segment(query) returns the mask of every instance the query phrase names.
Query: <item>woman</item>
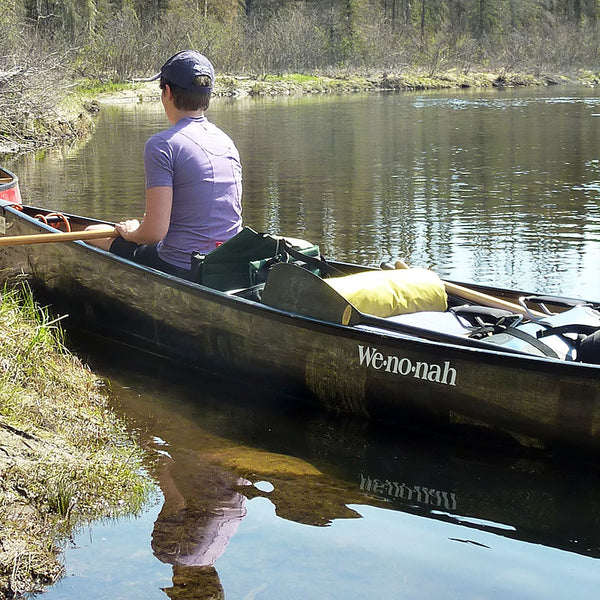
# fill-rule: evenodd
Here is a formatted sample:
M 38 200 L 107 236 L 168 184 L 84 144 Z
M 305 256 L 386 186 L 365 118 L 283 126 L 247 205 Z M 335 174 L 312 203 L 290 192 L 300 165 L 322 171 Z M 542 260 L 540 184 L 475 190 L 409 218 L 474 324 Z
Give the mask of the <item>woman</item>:
M 166 115 L 172 127 L 151 137 L 145 144 L 144 163 L 146 183 L 146 208 L 143 220 L 129 219 L 115 225 L 120 237 L 97 240 L 90 243 L 121 256 L 180 277 L 190 278 L 190 259 L 193 252 L 206 254 L 241 230 L 242 222 L 242 170 L 238 151 L 233 142 L 226 134 L 206 119 L 203 112 L 208 108 L 214 82 L 214 68 L 207 58 L 194 50 L 186 50 L 173 55 L 152 80 L 160 79 L 161 98 Z

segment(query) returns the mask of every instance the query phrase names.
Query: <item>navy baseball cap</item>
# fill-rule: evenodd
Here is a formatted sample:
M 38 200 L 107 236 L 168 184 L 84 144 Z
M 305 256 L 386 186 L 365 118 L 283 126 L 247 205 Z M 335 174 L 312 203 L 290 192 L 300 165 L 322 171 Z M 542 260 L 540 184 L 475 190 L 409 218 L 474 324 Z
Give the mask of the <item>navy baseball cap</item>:
M 214 69 L 212 64 L 205 56 L 194 50 L 184 50 L 174 55 L 167 60 L 162 67 L 159 73 L 148 80 L 153 81 L 162 77 L 175 85 L 184 89 L 194 89 L 200 87 L 205 90 L 210 92 L 214 83 Z M 208 86 L 198 86 L 195 79 L 200 76 L 208 76 L 212 83 Z

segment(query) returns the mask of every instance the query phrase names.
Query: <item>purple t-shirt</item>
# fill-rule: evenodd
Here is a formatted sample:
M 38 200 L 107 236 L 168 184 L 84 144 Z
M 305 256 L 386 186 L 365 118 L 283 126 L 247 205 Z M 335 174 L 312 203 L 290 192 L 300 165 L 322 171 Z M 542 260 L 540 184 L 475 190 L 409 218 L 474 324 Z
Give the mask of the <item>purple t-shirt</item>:
M 204 117 L 193 118 L 185 117 L 168 130 L 155 134 L 146 143 L 144 153 L 144 164 L 147 188 L 166 186 L 173 188 L 173 199 L 169 228 L 166 236 L 157 246 L 159 256 L 166 262 L 189 270 L 191 253 L 195 251 L 206 253 L 214 249 L 218 243 L 226 241 L 241 230 L 242 169 L 238 151 L 233 142 L 227 135 Z

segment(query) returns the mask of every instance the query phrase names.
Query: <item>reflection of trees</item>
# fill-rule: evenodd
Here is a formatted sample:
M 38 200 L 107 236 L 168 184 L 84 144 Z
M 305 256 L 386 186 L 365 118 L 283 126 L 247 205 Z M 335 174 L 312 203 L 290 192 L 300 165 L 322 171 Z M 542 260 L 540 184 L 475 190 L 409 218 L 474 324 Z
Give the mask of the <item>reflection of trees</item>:
M 415 264 L 437 267 L 443 276 L 458 268 L 465 279 L 495 278 L 489 271 L 499 270 L 517 286 L 534 275 L 534 287 L 541 287 L 566 260 L 577 268 L 589 247 L 590 233 L 598 218 L 597 206 L 590 202 L 585 185 L 598 180 L 591 165 L 598 155 L 598 127 L 588 114 L 591 106 L 584 99 L 527 93 L 478 91 L 450 95 L 433 92 L 409 93 L 394 96 L 346 99 L 343 103 L 329 98 L 292 101 L 270 106 L 267 127 L 254 129 L 252 141 L 239 140 L 246 170 L 246 190 L 253 203 L 245 206 L 247 222 L 262 230 L 276 228 L 316 242 L 327 256 L 369 264 L 393 257 L 404 257 Z

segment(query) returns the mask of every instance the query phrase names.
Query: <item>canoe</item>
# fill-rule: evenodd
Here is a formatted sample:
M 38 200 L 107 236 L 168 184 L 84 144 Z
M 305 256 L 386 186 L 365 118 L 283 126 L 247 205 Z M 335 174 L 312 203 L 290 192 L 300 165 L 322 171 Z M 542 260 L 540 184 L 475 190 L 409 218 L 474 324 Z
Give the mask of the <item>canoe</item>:
M 536 294 L 470 284 L 446 283 L 448 309 L 383 318 L 360 311 L 321 276 L 302 265 L 281 262 L 271 267 L 263 285 L 222 290 L 174 277 L 112 255 L 80 240 L 57 242 L 67 226 L 73 233 L 101 221 L 19 204 L 0 198 L 1 234 L 11 237 L 7 246 L 0 235 L 0 266 L 3 281 L 22 280 L 25 273 L 36 296 L 63 316 L 66 327 L 93 333 L 147 352 L 203 369 L 228 373 L 243 381 L 252 380 L 275 387 L 288 397 L 305 399 L 328 411 L 345 413 L 389 425 L 495 441 L 507 440 L 546 451 L 597 452 L 600 448 L 600 365 L 577 360 L 576 340 L 595 341 L 594 332 L 600 328 L 599 303 L 542 297 L 534 298 L 535 309 L 525 299 Z M 328 261 L 338 276 L 372 274 L 384 276 L 386 269 Z M 538 350 L 551 338 L 536 339 L 540 329 L 563 328 L 554 336 L 554 357 Z M 12 243 L 13 236 L 28 236 L 53 233 L 57 243 Z M 503 312 L 478 307 L 479 298 L 496 300 Z M 566 352 L 560 347 L 573 340 Z M 457 307 L 469 304 L 465 312 Z M 546 318 L 552 325 L 540 325 Z
M 21 202 L 20 190 L 17 176 L 11 172 L 0 167 L 0 199 L 18 204 Z

